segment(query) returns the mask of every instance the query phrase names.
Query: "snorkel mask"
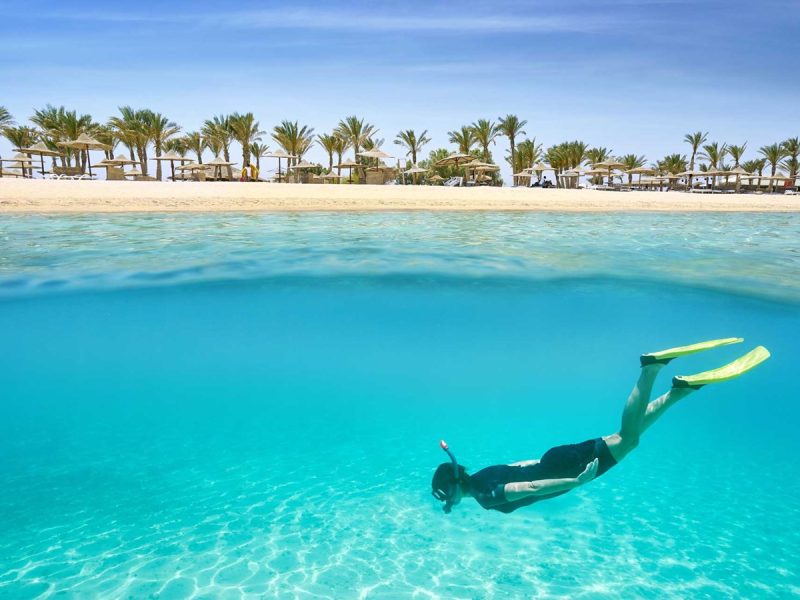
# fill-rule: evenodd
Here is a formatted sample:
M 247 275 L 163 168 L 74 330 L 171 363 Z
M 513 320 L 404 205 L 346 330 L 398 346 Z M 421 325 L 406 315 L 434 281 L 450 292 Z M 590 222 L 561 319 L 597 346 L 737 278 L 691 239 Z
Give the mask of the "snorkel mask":
M 440 440 L 439 444 L 442 450 L 446 452 L 452 462 L 454 482 L 450 485 L 447 491 L 439 489 L 432 491 L 432 495 L 439 501 L 445 502 L 443 509 L 447 515 L 451 512 L 457 487 L 460 483 L 460 477 L 457 459 L 455 457 L 444 440 Z

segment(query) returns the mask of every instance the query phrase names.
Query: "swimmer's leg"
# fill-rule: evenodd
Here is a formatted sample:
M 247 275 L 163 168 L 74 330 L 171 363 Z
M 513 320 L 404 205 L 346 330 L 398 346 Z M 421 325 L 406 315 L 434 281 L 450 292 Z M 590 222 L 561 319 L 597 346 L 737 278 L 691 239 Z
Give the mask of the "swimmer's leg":
M 606 443 L 613 458 L 618 462 L 638 445 L 640 436 L 645 428 L 645 417 L 650 401 L 653 386 L 656 378 L 664 364 L 654 363 L 642 366 L 639 378 L 625 405 L 619 432 L 603 438 Z

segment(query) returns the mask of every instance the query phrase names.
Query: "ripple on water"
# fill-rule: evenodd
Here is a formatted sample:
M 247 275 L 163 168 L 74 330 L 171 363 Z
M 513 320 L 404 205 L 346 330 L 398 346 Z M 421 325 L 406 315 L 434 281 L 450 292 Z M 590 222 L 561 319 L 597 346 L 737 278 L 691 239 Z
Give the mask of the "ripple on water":
M 788 214 L 731 213 L 727 214 L 655 214 L 421 213 L 314 213 L 299 215 L 276 213 L 246 214 L 4 216 L 0 221 L 3 251 L 0 255 L 0 295 L 10 297 L 34 293 L 52 293 L 72 289 L 94 289 L 292 276 L 363 276 L 392 274 L 532 279 L 622 276 L 632 280 L 665 281 L 792 301 L 800 301 L 800 258 L 796 241 L 800 236 L 800 220 Z

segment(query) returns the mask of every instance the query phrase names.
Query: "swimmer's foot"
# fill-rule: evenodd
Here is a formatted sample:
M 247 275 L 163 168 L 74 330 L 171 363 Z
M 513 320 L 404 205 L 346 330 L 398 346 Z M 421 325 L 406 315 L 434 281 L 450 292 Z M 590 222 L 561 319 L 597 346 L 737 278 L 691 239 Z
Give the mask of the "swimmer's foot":
M 684 388 L 699 389 L 704 385 L 726 381 L 737 377 L 751 370 L 769 358 L 770 354 L 768 350 L 762 346 L 759 346 L 730 363 L 719 368 L 693 375 L 683 376 L 677 376 L 673 378 L 672 384 L 674 388 Z
M 701 342 L 695 344 L 679 347 L 672 348 L 660 351 L 644 354 L 640 356 L 640 363 L 642 367 L 655 364 L 666 365 L 673 359 L 682 356 L 700 352 L 731 344 L 741 343 L 744 338 L 726 338 Z

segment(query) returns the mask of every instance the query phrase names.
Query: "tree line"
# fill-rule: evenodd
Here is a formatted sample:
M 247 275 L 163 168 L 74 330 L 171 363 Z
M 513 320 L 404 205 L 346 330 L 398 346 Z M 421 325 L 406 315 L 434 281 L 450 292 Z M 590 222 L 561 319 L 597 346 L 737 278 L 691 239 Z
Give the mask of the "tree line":
M 205 151 L 230 162 L 232 145 L 237 143 L 241 151 L 242 165 L 248 167 L 253 160 L 259 170 L 262 158 L 273 154 L 266 137 L 289 157 L 288 165 L 298 164 L 316 143 L 326 154 L 329 171 L 342 163 L 345 153 L 352 148 L 357 164 L 367 164 L 360 152 L 382 148 L 384 141 L 374 125 L 355 115 L 346 117 L 330 132 L 315 134 L 314 129 L 297 121 L 284 120 L 267 133 L 251 112 L 215 116 L 205 121 L 199 130 L 187 131 L 159 112 L 123 106 L 104 123 L 97 122 L 90 115 L 47 104 L 28 119 L 34 126 L 17 125 L 8 110 L 0 105 L 0 132 L 16 149 L 42 142 L 50 149 L 61 153 L 62 166 L 86 167 L 86 152 L 62 147 L 57 143 L 74 140 L 84 132 L 109 147 L 106 158 L 112 158 L 118 147 L 123 146 L 131 159 L 140 163 L 143 175 L 147 175 L 151 148 L 155 158 L 169 152 L 192 158 L 202 165 Z M 562 142 L 546 148 L 533 137 L 525 138 L 527 121 L 510 114 L 496 119 L 481 119 L 448 132 L 448 140 L 458 151 L 490 164 L 496 164 L 491 150 L 502 136 L 509 143 L 504 158 L 514 174 L 545 161 L 557 174 L 610 160 L 622 163 L 627 171 L 647 165 L 647 157 L 631 153 L 615 155 L 609 148 L 592 146 L 579 140 Z M 794 137 L 758 148 L 756 156 L 746 160 L 747 143 L 733 144 L 709 141 L 707 131 L 685 134 L 683 141 L 690 147 L 686 154 L 674 153 L 652 162 L 650 167 L 658 174 L 676 174 L 688 171 L 703 172 L 741 168 L 750 173 L 761 175 L 768 166 L 773 177 L 782 167 L 791 179 L 797 177 L 799 168 L 800 138 Z M 398 132 L 393 141 L 413 164 L 433 169 L 443 176 L 456 173 L 453 168 L 434 168 L 436 163 L 451 153 L 445 147 L 431 150 L 426 159 L 421 159 L 422 150 L 432 142 L 427 130 L 408 129 Z M 155 177 L 162 179 L 161 161 L 157 161 Z

